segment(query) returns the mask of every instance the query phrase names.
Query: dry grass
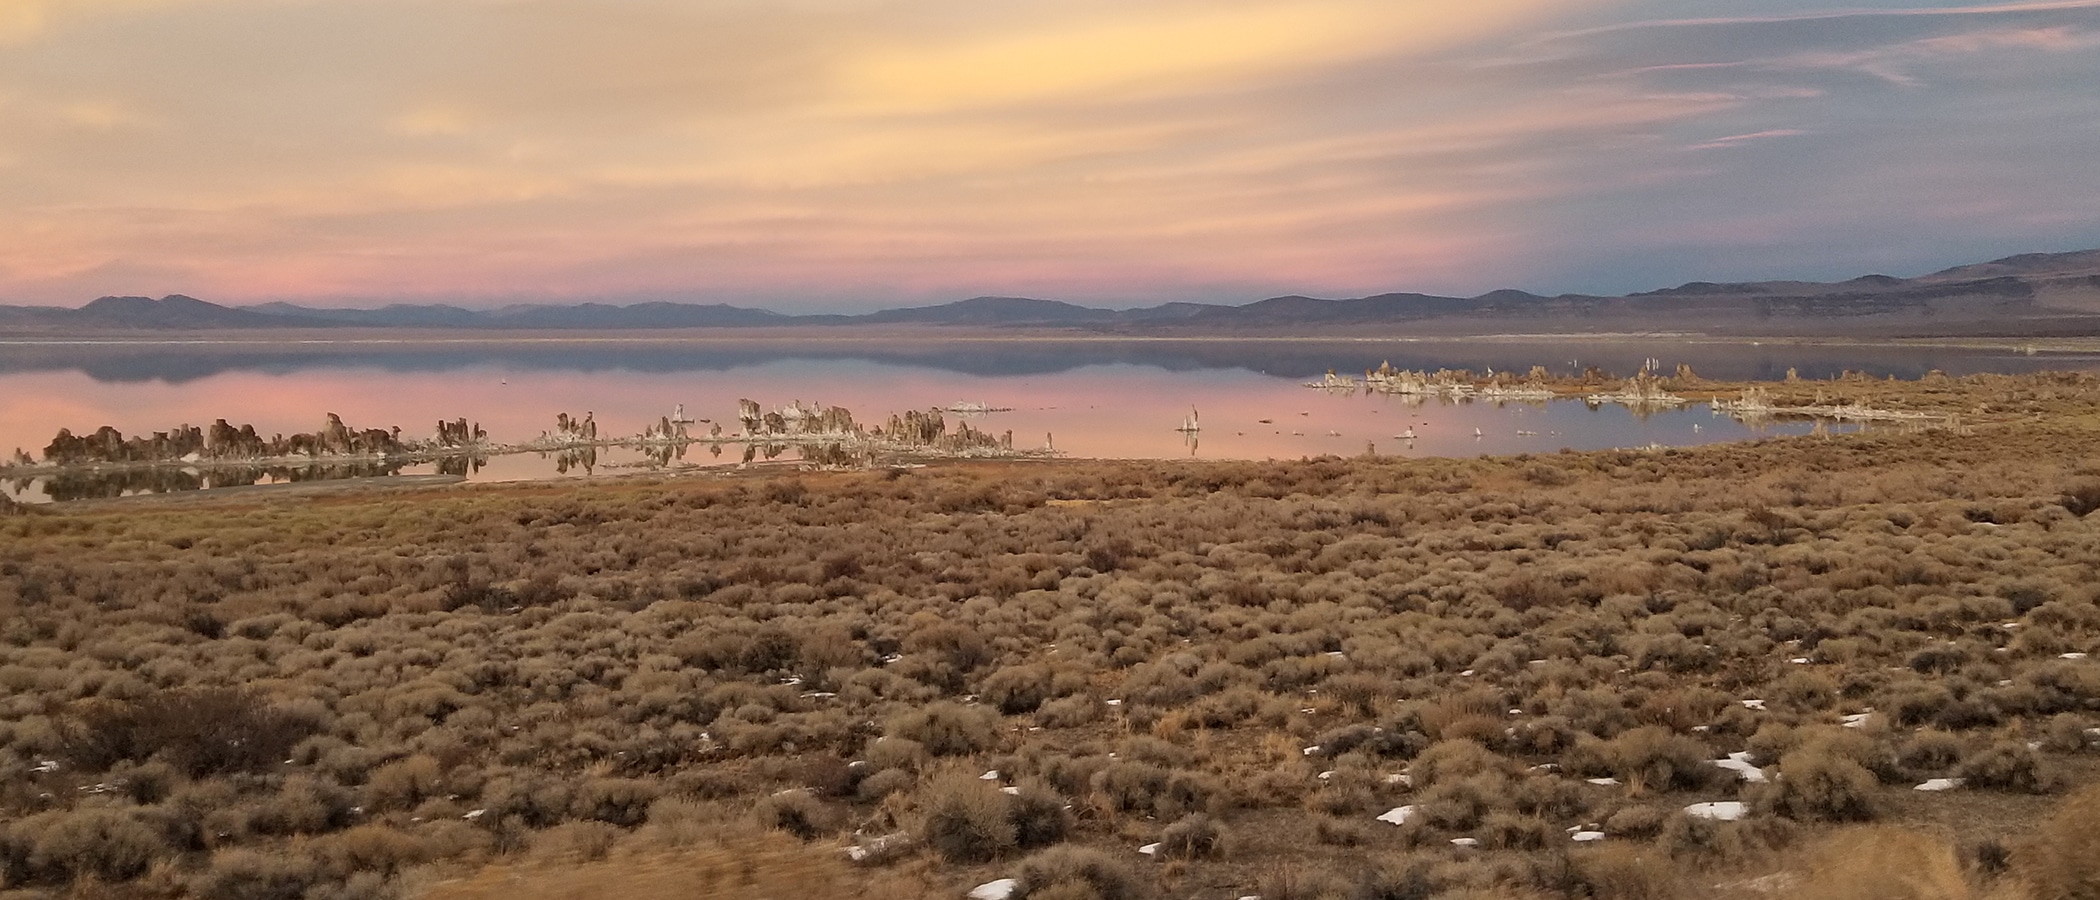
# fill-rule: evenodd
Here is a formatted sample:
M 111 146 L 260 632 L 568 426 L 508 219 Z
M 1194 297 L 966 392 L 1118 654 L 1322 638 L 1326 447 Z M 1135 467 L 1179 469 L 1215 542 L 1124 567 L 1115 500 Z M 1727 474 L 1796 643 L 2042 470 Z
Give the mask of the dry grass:
M 387 897 L 509 893 L 768 896 L 945 896 L 1034 866 L 1045 895 L 1691 897 L 1769 874 L 1807 875 L 1843 896 L 1923 896 L 2077 896 L 2087 824 L 2037 825 L 2100 773 L 2086 729 L 2099 721 L 2100 642 L 2100 519 L 2074 509 L 2097 474 L 2090 432 L 2044 420 L 1985 428 L 1505 459 L 957 466 L 907 472 L 478 487 L 420 494 L 59 511 L 0 520 L 0 880 L 26 896 Z M 1956 398 L 2054 409 L 2081 388 L 2042 378 L 1946 389 Z M 1744 801 L 1745 822 L 1709 823 L 1678 811 L 1690 802 Z M 1754 785 L 1710 762 L 1740 751 L 1777 781 Z M 1902 861 L 1856 879 L 1826 847 Z M 1955 793 L 1915 793 L 1918 781 L 1968 777 Z M 847 864 L 842 847 L 881 845 L 868 868 Z M 1372 818 L 1403 804 L 1417 809 L 1404 827 Z M 1602 845 L 1575 845 L 1569 830 L 1604 831 Z

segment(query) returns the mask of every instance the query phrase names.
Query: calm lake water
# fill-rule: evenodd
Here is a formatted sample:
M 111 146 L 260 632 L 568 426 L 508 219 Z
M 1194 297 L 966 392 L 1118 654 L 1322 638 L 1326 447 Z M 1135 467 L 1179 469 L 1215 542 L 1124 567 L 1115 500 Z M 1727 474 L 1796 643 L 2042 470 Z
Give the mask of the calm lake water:
M 968 419 L 981 430 L 1014 432 L 1016 447 L 1054 446 L 1077 457 L 1255 459 L 1362 453 L 1369 444 L 1385 455 L 1444 456 L 1703 443 L 1809 431 L 1805 422 L 1746 427 L 1700 406 L 1642 415 L 1618 405 L 1592 409 L 1579 402 L 1418 404 L 1400 397 L 1318 391 L 1301 386 L 1331 369 L 1355 375 L 1384 361 L 1405 369 L 1579 370 L 1592 364 L 1624 376 L 1650 358 L 1719 378 L 1827 377 L 1849 369 L 1913 379 L 1934 368 L 1953 374 L 2061 369 L 2100 370 L 2100 358 L 1955 349 L 1580 341 L 889 341 L 878 346 L 850 340 L 498 340 L 348 341 L 289 343 L 0 343 L 0 454 L 19 446 L 38 456 L 61 425 L 83 434 L 107 423 L 129 436 L 225 418 L 267 434 L 315 431 L 331 411 L 356 428 L 401 426 L 405 435 L 427 436 L 439 419 L 468 418 L 499 442 L 523 442 L 553 429 L 556 413 L 594 413 L 602 437 L 636 433 L 680 404 L 694 417 L 724 421 L 732 432 L 739 397 L 773 408 L 795 401 L 846 406 L 862 423 L 877 424 L 893 413 L 970 401 L 1013 410 Z M 495 456 L 469 476 L 477 481 L 585 476 L 546 455 Z M 126 492 L 127 488 L 0 478 L 0 491 L 25 501 Z M 718 458 L 698 444 L 681 464 L 736 464 L 744 449 L 730 444 Z M 640 455 L 602 451 L 590 472 L 616 471 Z M 1193 406 L 1204 428 L 1195 441 L 1175 430 Z M 389 471 L 430 473 L 427 466 Z

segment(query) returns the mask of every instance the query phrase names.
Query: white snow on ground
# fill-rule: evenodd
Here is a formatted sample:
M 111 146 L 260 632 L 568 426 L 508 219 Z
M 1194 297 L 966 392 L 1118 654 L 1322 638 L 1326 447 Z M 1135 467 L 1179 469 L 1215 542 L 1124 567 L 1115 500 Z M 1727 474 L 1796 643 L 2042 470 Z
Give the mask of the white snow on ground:
M 1605 786 L 1616 786 L 1622 783 L 1614 777 L 1598 777 L 1586 779 L 1587 783 L 1594 785 Z
M 1946 791 L 1961 787 L 1965 781 L 1960 778 L 1934 778 L 1917 785 L 1913 790 L 1931 792 Z
M 908 833 L 900 832 L 866 837 L 857 845 L 845 847 L 844 853 L 852 862 L 862 862 L 891 850 L 909 845 L 911 839 Z
M 1765 701 L 1762 699 L 1745 699 L 1740 701 L 1741 705 L 1747 709 L 1761 711 L 1765 709 Z
M 1149 856 L 1156 856 L 1160 850 L 1161 844 L 1156 842 L 1140 846 L 1137 851 L 1141 854 Z
M 1572 840 L 1576 842 L 1592 842 L 1604 840 L 1606 836 L 1605 832 L 1590 830 L 1576 832 L 1572 836 Z
M 1691 804 L 1683 809 L 1691 817 L 1725 821 L 1733 821 L 1742 818 L 1747 812 L 1747 805 L 1739 801 L 1711 801 Z
M 1001 772 L 997 770 L 990 770 L 979 776 L 979 780 L 992 781 L 1000 780 L 1001 776 Z
M 1460 837 L 1450 839 L 1451 844 L 1458 847 L 1471 848 L 1478 847 L 1480 842 L 1476 838 L 1468 837 Z
M 1768 777 L 1756 766 L 1750 762 L 1750 754 L 1747 750 L 1734 753 L 1730 753 L 1726 758 L 1709 761 L 1712 765 L 1736 772 L 1742 781 L 1753 783 L 1765 783 Z
M 1378 821 L 1386 822 L 1397 826 L 1406 824 L 1415 813 L 1418 808 L 1414 805 L 1406 805 L 1394 808 L 1376 817 Z
M 1845 715 L 1841 717 L 1842 727 L 1853 728 L 1858 728 L 1863 727 L 1866 722 L 1872 715 L 1872 710 L 1854 714 Z
M 2069 660 L 2077 660 L 2087 658 L 2088 654 L 2084 652 L 2067 652 L 2062 654 L 2061 653 L 2059 658 Z
M 971 900 L 1007 900 L 1018 888 L 1018 882 L 1014 879 L 1008 878 L 995 880 L 978 886 L 970 891 L 966 896 Z

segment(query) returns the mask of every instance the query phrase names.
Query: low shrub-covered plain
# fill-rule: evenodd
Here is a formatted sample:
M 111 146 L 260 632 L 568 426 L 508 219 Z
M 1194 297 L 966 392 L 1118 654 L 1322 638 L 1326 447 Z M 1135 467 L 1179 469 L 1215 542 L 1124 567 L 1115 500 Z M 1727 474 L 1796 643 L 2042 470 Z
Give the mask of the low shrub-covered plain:
M 2100 655 L 2100 471 L 2092 378 L 1973 379 L 2003 417 L 1959 429 L 1894 431 L 1701 447 L 1470 459 L 1330 458 L 1272 462 L 1026 462 L 855 472 L 778 472 L 11 511 L 0 519 L 0 877 L 9 896 L 356 900 L 425 897 L 955 897 L 991 879 L 1015 878 L 1015 898 L 1842 897 L 2087 897 L 2100 888 Z M 1685 812 L 1709 801 L 1744 804 L 1733 822 Z

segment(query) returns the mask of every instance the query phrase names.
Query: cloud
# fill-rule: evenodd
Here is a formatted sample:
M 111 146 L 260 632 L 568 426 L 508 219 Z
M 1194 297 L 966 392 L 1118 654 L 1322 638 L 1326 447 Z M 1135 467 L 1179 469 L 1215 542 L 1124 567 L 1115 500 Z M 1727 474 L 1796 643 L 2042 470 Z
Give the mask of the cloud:
M 1986 248 L 2100 238 L 2100 214 L 2076 206 L 2100 186 L 2083 161 L 2100 154 L 2100 2 L 1715 18 L 1678 15 L 1690 0 L 1502 0 L 1461 6 L 1389 0 L 1023 0 L 989 5 L 947 0 L 632 0 L 588 5 L 552 0 L 443 0 L 110 2 L 24 5 L 0 65 L 0 164 L 38 177 L 0 179 L 0 301 L 76 302 L 95 293 L 185 291 L 219 299 L 661 297 L 869 306 L 980 293 L 1038 292 L 1101 301 L 1238 300 L 1278 291 L 1645 289 L 1670 278 L 1900 268 L 1908 261 L 1960 261 Z

